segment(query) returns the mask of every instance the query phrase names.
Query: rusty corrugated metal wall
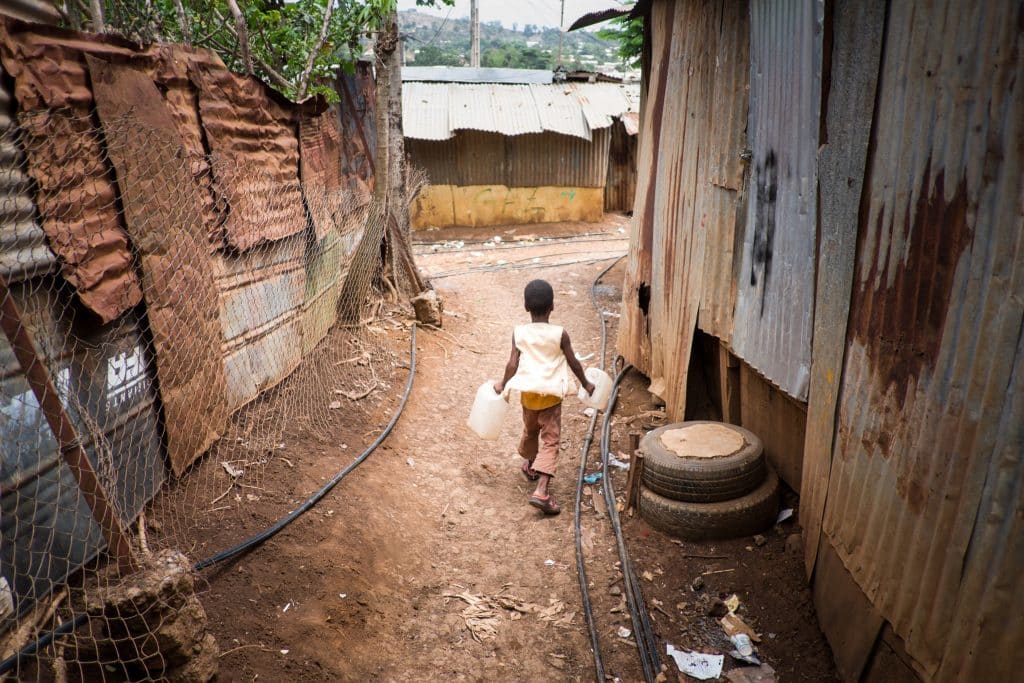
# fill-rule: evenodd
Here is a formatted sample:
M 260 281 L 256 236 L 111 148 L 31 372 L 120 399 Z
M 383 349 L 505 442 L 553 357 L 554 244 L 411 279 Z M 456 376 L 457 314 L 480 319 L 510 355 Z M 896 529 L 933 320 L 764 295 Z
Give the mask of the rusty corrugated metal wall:
M 748 132 L 752 154 L 752 173 L 738 285 L 732 341 L 734 352 L 790 396 L 806 401 L 810 375 L 814 291 L 817 208 L 817 152 L 821 85 L 823 0 L 752 0 L 750 7 L 750 104 Z
M 962 3 L 952 0 L 889 4 L 860 222 L 839 407 L 823 527 L 825 538 L 874 606 L 903 639 L 921 674 L 928 680 L 1011 681 L 1024 669 L 1024 636 L 1017 616 L 1024 612 L 1024 489 L 1024 220 L 1021 209 L 1024 144 L 1024 6 L 1019 2 Z
M 728 332 L 732 301 L 720 302 L 705 292 L 732 292 L 733 244 L 743 187 L 742 157 L 745 124 L 748 24 L 746 10 L 710 2 L 654 3 L 651 21 L 651 63 L 640 145 L 633 233 L 624 288 L 623 317 L 618 346 L 624 355 L 652 378 L 652 390 L 664 398 L 670 415 L 681 419 L 685 412 L 685 387 L 693 335 L 703 308 L 702 326 Z
M 1017 0 L 970 4 L 947 0 L 914 3 L 844 0 L 817 2 L 755 3 L 741 32 L 751 43 L 750 133 L 752 146 L 749 191 L 741 164 L 717 175 L 693 157 L 730 160 L 729 132 L 705 133 L 693 100 L 701 97 L 702 48 L 723 38 L 723 22 L 707 21 L 710 3 L 655 1 L 648 19 L 648 88 L 641 129 L 639 177 L 619 344 L 625 356 L 655 379 L 674 417 L 682 414 L 686 397 L 671 386 L 685 376 L 693 330 L 691 307 L 699 296 L 698 326 L 732 345 L 746 360 L 795 397 L 810 391 L 801 511 L 819 613 L 845 679 L 857 680 L 871 659 L 883 628 L 905 652 L 921 678 L 931 681 L 1013 681 L 1024 668 L 1024 632 L 1015 625 L 1024 605 L 1024 238 L 1021 198 L 1024 151 L 1024 4 Z M 742 258 L 728 252 L 732 243 L 708 188 L 727 184 L 737 188 L 732 214 Z M 768 242 L 791 245 L 772 252 L 772 274 L 787 291 L 766 291 L 764 319 L 755 288 L 764 283 Z M 712 104 L 713 122 L 728 120 L 738 108 L 736 102 Z M 742 89 L 723 88 L 721 71 L 711 92 L 747 101 Z M 691 149 L 690 136 L 710 135 L 719 145 Z M 779 174 L 773 191 L 766 172 L 771 150 Z M 769 239 L 763 204 L 775 202 Z M 695 282 L 690 275 L 703 254 L 703 278 Z M 695 230 L 696 217 L 718 228 Z
M 505 185 L 511 187 L 567 186 L 574 187 L 603 187 L 608 173 L 608 150 L 611 136 L 609 128 L 593 130 L 593 141 L 554 133 L 546 133 L 509 136 L 472 130 L 461 130 L 449 141 L 405 140 L 411 165 L 424 169 L 431 184 L 467 186 L 478 185 Z

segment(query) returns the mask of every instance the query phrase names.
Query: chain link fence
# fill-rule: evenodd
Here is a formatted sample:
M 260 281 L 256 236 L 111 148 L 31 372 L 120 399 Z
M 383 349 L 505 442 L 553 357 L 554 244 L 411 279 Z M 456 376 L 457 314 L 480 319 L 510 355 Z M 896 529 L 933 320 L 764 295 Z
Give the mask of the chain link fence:
M 409 310 L 393 293 L 409 287 L 381 269 L 387 212 L 353 191 L 309 185 L 283 187 L 259 164 L 188 153 L 179 142 L 135 115 L 51 110 L 24 116 L 1 142 L 12 168 L 4 215 L 19 214 L 23 219 L 5 225 L 0 348 L 0 426 L 2 505 L 0 552 L 0 655 L 9 658 L 60 626 L 74 622 L 80 627 L 47 643 L 7 672 L 16 680 L 207 680 L 216 670 L 217 650 L 194 589 L 193 565 L 269 526 L 311 493 L 302 486 L 327 448 L 357 454 L 392 416 L 408 378 Z

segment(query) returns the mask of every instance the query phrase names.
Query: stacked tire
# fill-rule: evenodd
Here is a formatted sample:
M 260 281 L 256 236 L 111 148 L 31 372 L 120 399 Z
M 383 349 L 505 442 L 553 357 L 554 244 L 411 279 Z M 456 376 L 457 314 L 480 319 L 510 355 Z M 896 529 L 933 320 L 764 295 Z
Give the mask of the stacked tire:
M 686 540 L 724 539 L 752 535 L 771 527 L 777 518 L 779 503 L 779 479 L 765 460 L 762 443 L 756 435 L 738 426 L 716 422 L 692 421 L 667 425 L 646 433 L 640 444 L 643 460 L 639 509 L 642 516 L 652 527 Z

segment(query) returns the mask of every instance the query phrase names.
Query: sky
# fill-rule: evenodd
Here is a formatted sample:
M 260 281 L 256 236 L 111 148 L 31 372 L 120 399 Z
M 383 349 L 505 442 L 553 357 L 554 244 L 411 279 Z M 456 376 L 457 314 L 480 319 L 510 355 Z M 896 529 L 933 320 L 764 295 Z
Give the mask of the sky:
M 498 20 L 507 28 L 511 28 L 513 23 L 517 23 L 521 31 L 525 24 L 555 27 L 559 26 L 560 10 L 560 0 L 479 0 L 479 10 L 481 23 Z M 569 26 L 579 17 L 587 13 L 621 5 L 614 0 L 565 0 L 565 27 Z M 453 7 L 417 8 L 415 0 L 398 0 L 398 10 L 416 8 L 423 12 L 442 17 L 447 16 L 450 10 L 452 18 L 469 18 L 470 0 L 456 0 Z

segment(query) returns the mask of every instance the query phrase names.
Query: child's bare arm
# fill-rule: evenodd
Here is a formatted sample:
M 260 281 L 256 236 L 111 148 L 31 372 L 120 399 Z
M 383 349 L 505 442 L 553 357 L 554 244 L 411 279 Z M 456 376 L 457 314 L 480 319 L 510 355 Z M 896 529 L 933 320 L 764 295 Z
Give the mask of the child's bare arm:
M 514 334 L 513 337 L 512 352 L 506 365 L 504 377 L 500 382 L 494 384 L 494 389 L 497 394 L 503 393 L 506 383 L 517 373 L 520 356 L 520 350 L 515 346 Z
M 561 342 L 561 349 L 566 358 L 568 365 L 588 394 L 592 394 L 595 388 L 593 384 L 586 379 L 582 366 L 577 358 L 572 346 L 568 333 L 563 330 Z

